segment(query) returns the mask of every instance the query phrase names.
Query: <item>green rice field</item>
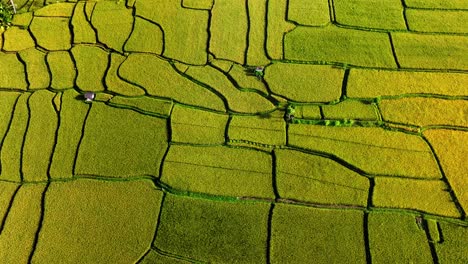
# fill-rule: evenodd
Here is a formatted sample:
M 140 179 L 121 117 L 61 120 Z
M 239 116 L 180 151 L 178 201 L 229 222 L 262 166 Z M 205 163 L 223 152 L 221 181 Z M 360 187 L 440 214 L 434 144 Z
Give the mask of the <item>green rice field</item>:
M 276 264 L 329 263 L 407 263 L 468 264 L 468 0 L 12 0 L 0 0 L 0 264 L 59 264 L 272 263 Z

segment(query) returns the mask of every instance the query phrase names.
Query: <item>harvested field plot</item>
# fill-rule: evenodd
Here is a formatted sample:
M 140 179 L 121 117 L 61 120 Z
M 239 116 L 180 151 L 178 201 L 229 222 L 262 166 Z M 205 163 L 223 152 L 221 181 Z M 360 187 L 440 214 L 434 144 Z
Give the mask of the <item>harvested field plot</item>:
M 468 3 L 464 0 L 36 0 L 0 0 L 0 263 L 81 263 L 85 264 L 224 263 L 468 263 L 468 185 L 467 176 L 468 138 Z
M 222 147 L 195 147 L 179 145 L 172 145 L 164 161 L 163 172 L 161 180 L 177 190 L 197 192 L 231 196 L 260 197 L 266 198 L 273 197 L 273 191 L 271 183 L 271 158 L 268 154 L 253 150 Z

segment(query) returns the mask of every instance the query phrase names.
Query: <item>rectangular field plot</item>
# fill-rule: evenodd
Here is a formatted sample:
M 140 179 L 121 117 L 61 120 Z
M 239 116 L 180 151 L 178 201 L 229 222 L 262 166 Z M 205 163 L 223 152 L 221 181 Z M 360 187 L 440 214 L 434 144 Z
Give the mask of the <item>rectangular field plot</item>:
M 212 8 L 209 32 L 211 33 L 210 42 L 210 50 L 217 59 L 225 59 L 236 62 L 240 64 L 244 63 L 245 52 L 247 51 L 246 42 L 248 30 L 248 15 L 245 0 L 216 0 Z
M 446 263 L 461 264 L 468 263 L 468 249 L 466 243 L 468 240 L 468 226 L 458 226 L 454 224 L 440 222 L 441 234 L 444 240 L 439 243 L 435 244 L 437 253 L 440 263 Z
M 118 177 L 124 177 L 148 175 L 158 175 L 161 160 L 167 147 L 167 133 L 166 120 L 142 114 L 129 110 L 116 108 L 98 103 L 94 103 L 88 116 L 76 163 L 76 174 L 95 175 Z
M 328 0 L 317 0 L 313 1 L 307 0 L 288 0 L 288 12 L 287 16 L 288 20 L 296 22 L 301 25 L 316 26 L 324 26 L 330 22 L 329 9 Z
M 286 124 L 282 118 L 267 118 L 234 116 L 231 121 L 229 125 L 228 134 L 229 139 L 238 140 L 244 140 L 270 145 L 278 145 L 278 146 L 286 144 Z
M 401 0 L 387 0 L 383 1 L 373 0 L 334 0 L 334 2 L 336 21 L 341 24 L 360 27 L 383 29 L 392 29 L 406 30 L 405 21 L 403 15 L 403 8 Z
M 25 138 L 24 145 L 22 149 L 22 169 L 24 180 L 29 181 L 39 181 L 47 180 L 49 175 L 49 164 L 52 156 L 55 143 L 55 135 L 58 128 L 58 115 L 54 108 L 52 101 L 55 94 L 46 90 L 41 90 L 33 93 L 30 97 L 28 103 L 30 114 L 30 118 Z
M 267 9 L 267 0 L 248 0 L 249 24 L 249 29 L 247 53 L 247 58 L 246 65 L 264 65 L 270 62 L 269 61 L 266 55 L 265 45 L 267 37 L 265 33 L 267 28 L 267 21 L 265 20 Z
M 163 204 L 161 218 L 156 237 L 155 246 L 165 252 L 171 253 L 204 262 L 215 263 L 229 263 L 234 261 L 238 263 L 265 263 L 267 246 L 267 225 L 268 213 L 270 205 L 266 203 L 233 203 L 180 197 L 167 195 Z
M 370 250 L 373 263 L 387 263 L 390 259 L 392 263 L 433 263 L 431 253 L 424 229 L 419 228 L 414 215 L 374 212 L 376 213 L 370 213 L 368 221 Z
M 296 151 L 284 150 L 275 150 L 276 160 L 276 177 L 279 194 L 281 198 L 290 199 L 308 202 L 326 204 L 366 206 L 369 186 L 369 181 L 364 177 L 346 168 L 334 161 L 330 159 Z
M 451 1 L 443 0 L 404 0 L 405 4 L 409 7 L 421 8 L 425 8 L 452 9 L 468 9 L 468 2 L 465 0 L 449 0 Z
M 446 185 L 441 181 L 433 181 L 393 178 L 375 178 L 375 187 L 372 199 L 374 207 L 396 208 L 421 211 L 449 217 L 459 217 L 460 214 L 451 198 Z
M 447 69 L 468 70 L 468 36 L 440 35 L 430 35 L 411 33 L 401 33 L 399 32 L 391 34 L 393 41 L 396 55 L 401 67 L 406 68 L 431 69 Z
M 270 154 L 247 149 L 223 147 L 219 146 L 215 147 L 201 147 L 177 145 L 171 145 L 163 166 L 162 181 L 174 188 L 181 191 L 208 193 L 210 194 L 228 196 L 240 196 L 270 198 L 274 198 L 272 183 L 272 163 Z
M 303 61 L 336 62 L 361 66 L 389 68 L 396 68 L 396 64 L 393 55 L 388 35 L 386 33 L 365 31 L 341 28 L 330 25 L 324 28 L 304 27 L 299 27 L 285 35 L 284 40 L 284 59 Z
M 306 260 L 312 263 L 366 263 L 366 259 L 363 230 L 363 213 L 359 211 L 347 210 L 332 210 L 303 207 L 289 205 L 277 204 L 273 210 L 271 242 L 271 263 L 302 263 Z
M 412 97 L 410 98 L 403 98 L 396 100 L 382 100 L 379 105 L 384 120 L 420 126 L 440 125 L 457 126 L 461 126 L 468 127 L 468 100 L 448 100 L 433 98 L 418 98 Z
M 341 95 L 341 90 L 344 73 L 344 69 L 335 68 L 323 65 L 295 64 L 291 63 L 275 63 L 265 68 L 265 80 L 273 93 L 287 98 L 292 101 L 299 102 L 328 102 L 338 100 Z
M 225 142 L 225 132 L 228 119 L 227 115 L 218 114 L 193 108 L 189 108 L 178 105 L 176 105 L 173 110 L 171 116 L 171 141 L 175 142 L 179 142 L 199 144 L 221 144 Z
M 375 106 L 369 104 L 365 104 L 361 102 L 353 100 L 346 100 L 335 105 L 326 105 L 322 106 L 323 111 L 325 119 L 342 119 L 373 120 L 377 120 L 378 118 L 376 111 Z
M 464 73 L 428 72 L 396 71 L 357 69 L 351 69 L 347 86 L 347 97 L 369 98 L 373 98 L 381 96 L 394 96 L 406 94 L 435 94 L 453 96 L 466 96 L 466 85 L 468 82 L 468 74 Z
M 408 9 L 405 14 L 408 21 L 409 29 L 414 31 L 427 32 L 461 33 L 468 33 L 468 11 L 454 11 L 432 10 L 426 10 Z
M 38 238 L 36 250 L 31 263 L 72 263 L 77 260 L 81 263 L 133 263 L 148 250 L 153 238 L 157 223 L 158 215 L 162 199 L 162 192 L 154 188 L 154 184 L 149 180 L 121 181 L 105 181 L 85 179 L 79 179 L 72 181 L 51 183 L 47 191 L 45 201 L 45 212 L 40 232 Z M 40 201 L 40 197 L 35 200 Z

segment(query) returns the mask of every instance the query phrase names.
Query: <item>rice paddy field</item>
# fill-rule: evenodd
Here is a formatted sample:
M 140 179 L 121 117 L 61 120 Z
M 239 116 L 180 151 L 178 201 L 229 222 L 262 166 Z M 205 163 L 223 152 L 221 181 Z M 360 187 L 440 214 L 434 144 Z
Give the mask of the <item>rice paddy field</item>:
M 10 0 L 1 0 L 0 51 L 0 264 L 126 263 L 184 263 L 407 263 L 468 264 L 468 2 L 464 0 L 71 0 L 14 0 L 16 14 L 7 20 L 4 9 L 14 13 Z M 84 93 L 92 92 L 95 97 L 86 103 Z

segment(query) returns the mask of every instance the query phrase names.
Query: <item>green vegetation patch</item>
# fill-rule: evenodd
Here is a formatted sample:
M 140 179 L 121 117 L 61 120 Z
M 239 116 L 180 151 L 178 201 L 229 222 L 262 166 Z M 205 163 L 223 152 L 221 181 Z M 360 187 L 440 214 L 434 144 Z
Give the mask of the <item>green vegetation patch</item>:
M 1 166 L 1 179 L 13 181 L 17 182 L 21 181 L 21 151 L 29 117 L 27 104 L 30 94 L 28 93 L 24 93 L 19 96 L 13 114 L 13 118 L 7 132 L 2 145 L 0 154 Z
M 234 261 L 241 263 L 266 263 L 267 223 L 269 204 L 265 203 L 233 203 L 178 197 L 179 196 L 167 195 L 164 201 L 160 223 L 154 245 L 163 251 L 185 256 L 201 261 L 213 263 L 228 263 Z
M 361 211 L 343 210 L 331 210 L 303 207 L 299 206 L 276 204 L 273 212 L 271 242 L 271 263 L 301 263 L 305 260 L 313 260 L 314 263 L 330 263 L 331 260 L 335 263 L 366 263 L 366 258 L 363 231 L 363 214 Z
M 77 159 L 76 168 L 76 174 L 99 175 L 114 177 L 123 177 L 149 175 L 158 175 L 161 160 L 167 147 L 167 137 L 166 120 L 144 115 L 131 110 L 121 109 L 107 106 L 100 103 L 96 103 L 91 106 L 91 111 L 87 119 L 83 137 Z
M 308 27 L 299 27 L 284 36 L 284 42 L 285 58 L 290 60 L 307 61 L 332 62 L 338 62 L 355 65 L 373 67 L 395 68 L 396 65 L 387 33 L 355 30 L 341 28 L 331 25 L 324 28 Z
M 135 17 L 134 27 L 128 40 L 125 44 L 124 50 L 127 52 L 146 52 L 153 53 L 161 55 L 163 51 L 164 43 L 164 34 L 161 28 L 157 25 L 139 17 Z
M 408 21 L 409 28 L 414 31 L 429 32 L 459 33 L 468 33 L 467 24 L 468 26 L 468 12 L 464 11 L 455 11 L 433 10 L 428 10 L 408 9 L 405 14 Z
M 385 263 L 389 261 L 396 263 L 433 263 L 431 253 L 424 229 L 419 226 L 414 215 L 387 213 L 370 213 L 368 226 L 369 230 L 369 245 L 373 263 Z
M 133 20 L 132 9 L 127 9 L 123 1 L 98 1 L 95 6 L 91 18 L 91 23 L 97 31 L 98 41 L 110 48 L 118 51 L 122 51 L 125 42 L 128 38 L 132 30 L 133 24 Z
M 264 83 L 261 81 L 255 76 L 254 76 L 253 72 L 249 72 L 248 69 L 236 64 L 233 64 L 228 73 L 240 87 L 240 88 L 247 89 L 253 89 L 259 92 L 264 94 L 268 94 L 269 93 Z
M 360 27 L 396 30 L 406 30 L 405 19 L 403 15 L 403 8 L 401 0 L 388 0 L 379 2 L 364 0 L 334 0 L 334 9 L 337 22 L 341 24 Z
M 78 73 L 76 83 L 79 88 L 84 91 L 103 91 L 105 90 L 103 82 L 108 63 L 109 55 L 106 51 L 96 46 L 76 45 L 70 50 L 76 62 L 76 66 Z
M 436 250 L 440 263 L 445 263 L 462 264 L 468 262 L 468 249 L 466 245 L 468 234 L 468 227 L 464 226 L 458 226 L 454 224 L 439 222 L 442 232 L 444 240 L 440 243 L 435 244 Z
M 26 75 L 24 66 L 19 60 L 16 54 L 10 54 L 0 53 L 0 88 L 5 88 L 27 90 Z
M 424 93 L 431 94 L 436 94 L 452 96 L 464 96 L 466 93 L 466 83 L 468 83 L 468 74 L 464 73 L 427 72 L 394 71 L 359 69 L 351 69 L 347 86 L 347 96 L 351 97 L 368 98 L 373 98 L 383 96 L 395 96 L 405 94 L 420 94 Z
M 341 97 L 341 89 L 344 72 L 342 69 L 334 68 L 330 66 L 300 64 L 276 63 L 267 67 L 265 71 L 265 80 L 273 93 L 284 96 L 296 102 L 327 102 L 337 100 Z
M 384 119 L 388 121 L 396 122 L 420 126 L 440 125 L 459 126 L 463 126 L 468 127 L 468 101 L 464 100 L 449 100 L 434 98 L 427 98 L 411 97 L 409 98 L 403 98 L 396 100 L 382 100 L 379 105 L 380 110 Z
M 429 141 L 435 150 L 435 152 L 438 157 L 444 172 L 462 207 L 464 208 L 465 212 L 468 211 L 468 182 L 466 177 L 468 169 L 468 165 L 465 161 L 468 156 L 468 150 L 466 146 L 468 139 L 468 133 L 465 131 L 447 130 L 428 130 L 423 132 L 423 134 Z
M 286 124 L 283 118 L 267 118 L 255 116 L 251 117 L 243 116 L 234 116 L 231 121 L 229 125 L 228 134 L 229 139 L 238 140 L 245 140 L 258 143 L 270 145 L 275 145 L 279 146 L 286 145 Z
M 35 11 L 34 12 L 34 16 L 57 17 L 71 17 L 73 13 L 73 11 L 75 7 L 75 3 L 55 3 L 53 4 L 47 5 Z
M 56 144 L 53 155 L 52 162 L 50 169 L 50 176 L 52 179 L 65 178 L 72 178 L 74 165 L 79 141 L 82 135 L 82 129 L 86 114 L 89 106 L 77 98 L 80 94 L 74 90 L 70 90 L 64 91 L 61 97 L 60 108 L 60 126 L 59 126 L 56 140 Z
M 46 53 L 45 53 L 34 48 L 24 50 L 19 53 L 21 59 L 25 62 L 26 66 L 26 72 L 29 84 L 28 89 L 45 89 L 49 87 L 51 82 L 51 77 L 49 73 L 48 67 L 46 63 Z
M 39 235 L 36 249 L 32 261 L 34 263 L 134 263 L 149 249 L 155 230 L 163 193 L 155 189 L 151 181 L 145 180 L 136 181 L 110 182 L 85 179 L 80 179 L 69 182 L 61 182 L 51 183 L 46 194 L 45 203 L 46 212 Z
M 34 239 L 40 223 L 41 209 L 41 197 L 45 187 L 45 184 L 34 184 L 32 185 L 22 185 L 15 197 L 2 230 L 0 242 L 0 259 L 5 263 L 28 263 L 28 259 L 31 252 L 34 248 Z
M 274 105 L 269 100 L 257 93 L 253 92 L 242 91 L 235 87 L 233 83 L 224 75 L 224 73 L 210 66 L 205 66 L 201 67 L 193 66 L 187 70 L 186 74 L 207 85 L 221 93 L 226 98 L 230 110 L 245 113 L 252 113 L 265 112 L 273 109 Z
M 46 90 L 40 90 L 32 94 L 29 99 L 28 104 L 30 112 L 30 117 L 24 143 L 22 150 L 22 172 L 25 181 L 46 181 L 48 178 L 48 173 L 49 163 L 51 159 L 55 142 L 55 133 L 58 127 L 58 115 L 55 111 L 52 101 L 55 94 Z
M 409 7 L 422 8 L 430 8 L 451 9 L 468 9 L 468 2 L 464 0 L 453 0 L 449 1 L 443 0 L 404 0 L 405 4 Z
M 398 32 L 391 34 L 393 41 L 397 58 L 401 66 L 407 68 L 444 69 L 453 69 L 468 70 L 468 44 L 468 36 L 442 35 L 407 33 Z
M 330 159 L 314 155 L 306 154 L 301 152 L 288 150 L 276 150 L 276 176 L 279 195 L 283 198 L 315 203 L 326 204 L 351 205 L 366 206 L 369 187 L 369 183 L 368 179 Z
M 70 30 L 69 25 L 69 18 L 57 17 L 34 17 L 29 28 L 32 34 L 37 41 L 37 45 L 47 50 L 67 50 L 71 48 L 71 43 L 72 39 Z
M 131 97 L 115 96 L 109 101 L 109 105 L 125 108 L 135 109 L 135 110 L 143 112 L 146 114 L 163 117 L 169 117 L 173 104 L 171 101 L 157 99 L 145 96 L 139 97 Z
M 78 43 L 96 43 L 96 34 L 90 23 L 88 21 L 86 17 L 84 9 L 85 9 L 85 2 L 77 2 L 73 16 L 71 20 L 71 24 L 73 29 L 73 43 L 77 44 Z
M 326 0 L 311 1 L 305 0 L 290 0 L 288 6 L 288 11 L 287 16 L 288 20 L 293 21 L 297 23 L 302 25 L 315 26 L 324 26 L 330 22 L 329 9 L 328 1 Z
M 325 119 L 348 119 L 369 120 L 377 120 L 378 118 L 375 106 L 370 104 L 366 104 L 362 102 L 354 100 L 346 100 L 335 105 L 326 105 L 322 106 L 323 111 Z
M 283 0 L 268 0 L 267 11 L 267 31 L 266 48 L 269 58 L 279 60 L 284 59 L 283 48 L 283 43 L 284 33 L 292 30 L 296 27 L 293 23 L 285 21 L 285 14 L 287 14 L 287 2 Z
M 107 90 L 116 93 L 120 95 L 129 96 L 141 96 L 145 94 L 145 91 L 139 87 L 135 85 L 125 81 L 119 76 L 118 71 L 121 64 L 125 61 L 126 57 L 117 53 L 112 52 L 110 56 L 111 63 L 105 77 L 105 83 Z
M 248 30 L 248 14 L 245 0 L 216 0 L 211 12 L 210 29 L 210 50 L 216 58 L 230 60 L 242 64 L 244 63 L 244 59 L 247 48 L 247 42 L 246 42 Z
M 225 132 L 228 119 L 228 116 L 200 110 L 179 106 L 181 105 L 176 105 L 171 115 L 171 141 L 180 142 L 199 144 L 221 144 L 225 142 Z
M 272 161 L 270 155 L 262 152 L 249 149 L 233 148 L 222 146 L 207 147 L 197 146 L 172 145 L 164 162 L 163 173 L 161 180 L 165 183 L 176 189 L 184 191 L 206 193 L 225 196 L 274 198 L 272 184 Z
M 449 217 L 459 217 L 460 215 L 447 190 L 447 185 L 441 181 L 434 181 L 394 178 L 375 178 L 375 187 L 373 197 L 373 205 L 377 207 L 412 209 Z
M 266 41 L 266 33 L 267 24 L 265 19 L 266 15 L 267 7 L 266 1 L 247 1 L 248 6 L 249 24 L 249 29 L 247 53 L 246 61 L 247 65 L 264 65 L 269 63 L 269 60 L 266 55 L 265 45 Z
M 156 9 L 154 5 L 154 0 L 138 0 L 135 5 L 136 9 L 136 15 L 141 16 L 157 23 L 163 28 L 164 32 L 165 50 L 163 55 L 189 64 L 203 65 L 207 62 L 208 30 L 208 25 L 209 15 L 207 11 L 203 10 L 198 10 L 183 8 L 180 1 L 167 1 L 159 2 Z
M 3 2 L 0 2 L 0 30 L 2 31 L 6 28 L 8 28 L 11 24 L 15 11 L 12 6 L 8 3 L 8 5 L 5 1 L 1 1 Z
M 22 29 L 18 27 L 9 27 L 3 34 L 4 41 L 3 46 L 3 50 L 6 51 L 18 51 L 34 47 L 35 43 L 27 29 Z
M 222 100 L 213 93 L 178 74 L 172 67 L 170 63 L 153 55 L 147 54 L 131 54 L 123 63 L 118 70 L 118 74 L 125 80 L 143 87 L 149 95 L 157 96 L 167 98 L 171 98 L 179 102 L 191 105 L 204 107 L 212 109 L 224 111 L 224 104 Z
M 420 137 L 400 132 L 389 131 L 382 128 L 356 127 L 339 127 L 297 124 L 289 126 L 289 144 L 295 146 L 328 153 L 336 156 L 358 167 L 368 173 L 376 175 L 385 175 L 430 178 L 440 178 L 441 176 L 437 163 L 430 149 L 427 145 Z
M 77 74 L 76 72 L 75 65 L 72 59 L 71 54 L 67 51 L 48 52 L 46 58 L 52 77 L 51 84 L 51 88 L 59 90 L 70 88 L 74 88 L 75 79 Z

